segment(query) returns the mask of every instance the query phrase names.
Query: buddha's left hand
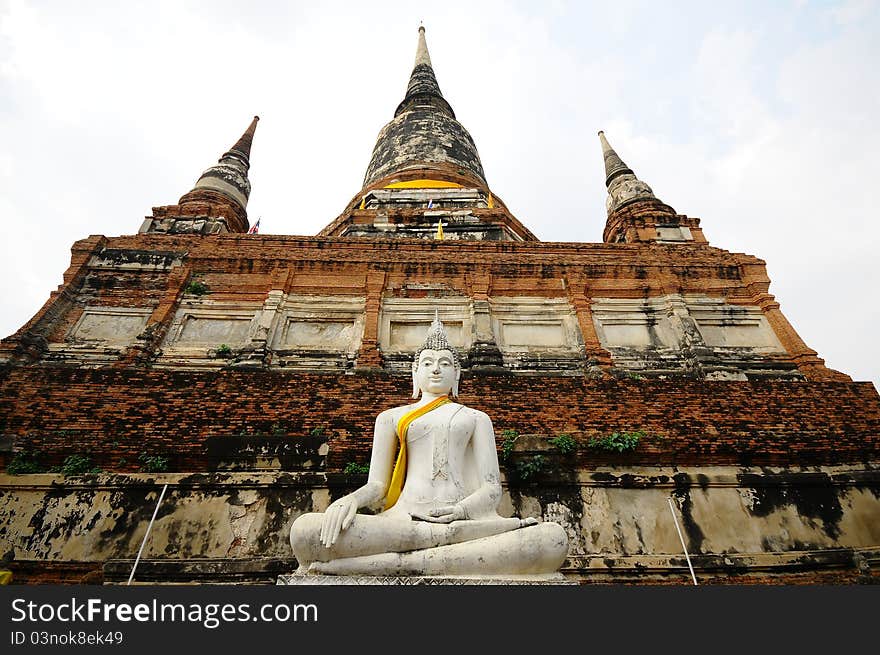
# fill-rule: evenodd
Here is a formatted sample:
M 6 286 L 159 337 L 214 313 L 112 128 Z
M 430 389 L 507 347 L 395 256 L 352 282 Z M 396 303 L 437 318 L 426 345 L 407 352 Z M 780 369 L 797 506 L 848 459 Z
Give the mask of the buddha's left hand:
M 454 505 L 437 508 L 432 510 L 426 514 L 421 514 L 413 513 L 411 516 L 416 519 L 437 523 L 449 523 L 453 521 L 466 519 L 467 515 L 465 509 L 460 505 Z

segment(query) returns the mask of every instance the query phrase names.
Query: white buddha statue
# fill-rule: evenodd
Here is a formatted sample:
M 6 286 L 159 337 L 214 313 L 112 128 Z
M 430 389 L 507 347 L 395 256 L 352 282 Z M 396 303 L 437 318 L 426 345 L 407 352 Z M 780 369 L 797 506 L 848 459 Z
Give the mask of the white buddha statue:
M 415 403 L 383 411 L 376 419 L 368 480 L 365 485 L 332 503 L 325 512 L 301 515 L 291 527 L 290 542 L 300 566 L 297 574 L 454 576 L 485 577 L 555 576 L 567 553 L 567 537 L 561 525 L 532 519 L 503 518 L 496 512 L 502 493 L 493 426 L 487 414 L 451 401 L 449 393 L 456 397 L 461 370 L 457 354 L 450 345 L 442 324 L 436 316 L 423 346 L 415 355 L 412 371 Z M 361 508 L 379 505 L 382 500 L 385 511 L 373 515 L 356 513 Z

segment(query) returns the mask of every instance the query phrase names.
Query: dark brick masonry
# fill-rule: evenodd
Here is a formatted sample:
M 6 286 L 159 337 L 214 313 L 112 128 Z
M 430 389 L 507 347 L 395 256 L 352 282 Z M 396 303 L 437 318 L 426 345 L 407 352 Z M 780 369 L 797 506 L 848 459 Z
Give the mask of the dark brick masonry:
M 288 439 L 307 439 L 316 427 L 330 441 L 325 469 L 339 472 L 349 461 L 368 463 L 373 421 L 380 410 L 409 402 L 409 380 L 379 372 L 350 375 L 291 374 L 261 371 L 192 372 L 127 369 L 78 369 L 47 367 L 0 368 L 0 434 L 13 438 L 15 448 L 46 453 L 46 464 L 57 464 L 69 453 L 87 453 L 105 470 L 137 470 L 137 456 L 143 452 L 168 456 L 172 470 L 203 471 L 213 466 L 207 455 L 210 440 L 216 450 L 216 439 L 278 434 Z M 582 378 L 501 376 L 477 376 L 463 381 L 461 402 L 489 413 L 500 441 L 504 429 L 550 437 L 566 432 L 585 445 L 591 437 L 622 430 L 643 430 L 647 435 L 634 453 L 615 455 L 581 447 L 579 465 L 627 464 L 658 465 L 802 465 L 864 462 L 880 457 L 880 401 L 871 383 L 801 382 L 716 382 L 681 380 L 592 381 Z

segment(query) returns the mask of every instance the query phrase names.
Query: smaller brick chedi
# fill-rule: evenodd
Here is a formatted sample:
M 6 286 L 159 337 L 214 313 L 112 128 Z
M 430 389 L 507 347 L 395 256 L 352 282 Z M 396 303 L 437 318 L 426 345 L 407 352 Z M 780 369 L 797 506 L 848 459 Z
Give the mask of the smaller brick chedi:
M 376 414 L 408 401 L 412 357 L 437 312 L 462 361 L 462 402 L 491 416 L 504 477 L 501 516 L 533 516 L 564 527 L 570 548 L 561 573 L 577 580 L 690 582 L 673 516 L 678 520 L 698 579 L 741 582 L 853 582 L 870 580 L 880 561 L 880 397 L 873 385 L 829 368 L 788 323 L 772 293 L 763 260 L 710 245 L 698 219 L 681 214 L 655 196 L 600 132 L 596 156 L 604 158 L 608 203 L 603 240 L 593 243 L 541 242 L 491 188 L 473 139 L 442 95 L 421 27 L 413 73 L 391 120 L 379 133 L 362 185 L 335 219 L 315 236 L 248 234 L 249 161 L 258 118 L 176 204 L 156 207 L 134 235 L 89 237 L 75 243 L 63 282 L 31 320 L 0 343 L 0 526 L 0 552 L 14 547 L 13 575 L 23 582 L 127 579 L 163 483 L 170 485 L 138 567 L 139 580 L 270 582 L 297 567 L 288 539 L 291 524 L 364 484 Z

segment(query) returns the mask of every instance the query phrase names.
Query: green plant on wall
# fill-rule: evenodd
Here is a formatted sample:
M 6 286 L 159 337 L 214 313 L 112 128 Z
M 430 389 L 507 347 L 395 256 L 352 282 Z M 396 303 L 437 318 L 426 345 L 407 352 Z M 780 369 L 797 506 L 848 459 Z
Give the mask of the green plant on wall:
M 514 467 L 515 478 L 522 482 L 527 481 L 536 477 L 544 471 L 546 467 L 546 460 L 541 454 L 535 454 L 530 457 L 517 461 Z
M 619 431 L 600 437 L 592 437 L 588 443 L 588 447 L 595 449 L 621 453 L 635 450 L 639 443 L 646 435 L 643 431 Z
M 215 351 L 215 356 L 219 358 L 228 358 L 232 357 L 233 352 L 230 346 L 224 343 L 217 347 Z
M 365 465 L 354 462 L 349 462 L 345 467 L 343 471 L 346 475 L 365 474 L 369 473 L 369 465 Z
M 193 295 L 200 296 L 205 295 L 211 293 L 207 285 L 200 281 L 193 280 L 188 283 L 184 289 L 185 293 Z
M 556 449 L 561 454 L 567 456 L 576 452 L 578 448 L 577 442 L 574 438 L 567 434 L 561 434 L 556 437 L 549 439 L 548 443 Z
M 314 437 L 318 437 L 323 436 L 325 432 L 325 428 L 318 426 L 320 427 L 314 427 L 310 432 L 310 436 Z
M 67 476 L 101 473 L 101 469 L 93 465 L 90 456 L 77 453 L 67 456 L 58 470 L 62 475 Z
M 532 480 L 543 473 L 547 472 L 550 463 L 543 454 L 533 454 L 529 455 L 521 454 L 515 457 L 514 453 L 516 444 L 521 436 L 516 429 L 507 429 L 502 432 L 501 454 L 500 459 L 504 464 L 508 472 L 510 484 L 520 484 Z M 574 452 L 577 448 L 577 442 L 569 435 L 560 435 L 547 441 L 561 454 L 568 455 Z
M 157 473 L 166 472 L 168 469 L 168 458 L 158 455 L 149 455 L 146 453 L 142 453 L 138 458 L 141 463 L 141 470 L 150 473 Z
M 516 442 L 519 437 L 518 431 L 511 429 L 507 429 L 502 432 L 502 436 L 501 459 L 503 463 L 509 460 L 513 452 Z
M 20 451 L 14 455 L 8 464 L 6 470 L 8 474 L 16 475 L 38 473 L 46 472 L 46 468 L 38 462 L 39 452 Z

